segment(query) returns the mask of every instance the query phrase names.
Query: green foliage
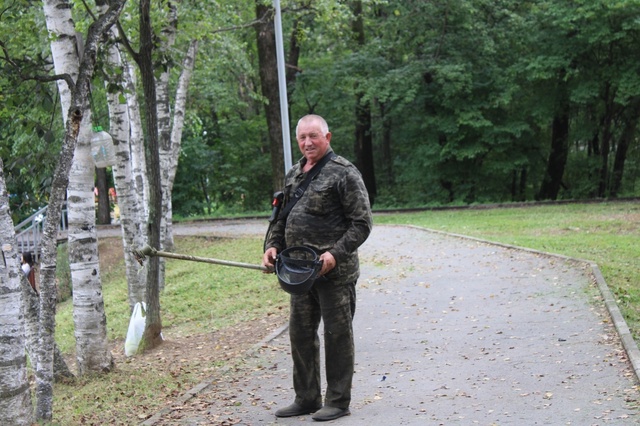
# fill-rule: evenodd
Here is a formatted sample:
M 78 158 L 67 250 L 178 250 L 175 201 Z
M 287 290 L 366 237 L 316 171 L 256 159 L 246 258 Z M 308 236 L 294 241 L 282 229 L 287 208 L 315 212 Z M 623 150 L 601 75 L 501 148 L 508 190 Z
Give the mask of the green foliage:
M 24 1 L 16 1 L 2 8 L 0 15 L 0 30 L 3 53 L 0 62 L 0 152 L 4 165 L 4 170 L 14 223 L 18 223 L 47 203 L 51 178 L 62 139 L 62 121 L 60 117 L 60 107 L 55 83 L 43 83 L 33 80 L 34 76 L 47 74 L 50 67 L 46 29 L 42 12 L 42 5 Z
M 639 34 L 639 0 L 580 2 L 544 0 L 518 2 L 481 0 L 437 2 L 362 0 L 363 42 L 354 39 L 354 3 L 333 0 L 303 1 L 283 1 L 283 36 L 287 56 L 293 36 L 300 49 L 295 78 L 288 86 L 291 132 L 300 116 L 314 111 L 328 119 L 335 151 L 353 161 L 356 99 L 369 103 L 379 206 L 410 206 L 526 200 L 535 198 L 547 173 L 553 119 L 564 113 L 569 118 L 569 149 L 558 198 L 610 197 L 614 161 L 624 130 L 633 126 L 640 97 Z M 258 69 L 255 28 L 245 25 L 255 19 L 255 1 L 221 2 L 196 2 L 191 0 L 175 3 L 179 24 L 174 47 L 168 51 L 158 52 L 154 62 L 171 65 L 170 94 L 174 93 L 183 55 L 190 40 L 199 39 L 199 50 L 188 99 L 182 151 L 173 193 L 174 211 L 183 216 L 245 212 L 264 209 L 271 195 L 271 163 Z M 62 133 L 55 84 L 21 80 L 20 73 L 45 72 L 49 47 L 40 4 L 17 0 L 0 15 L 0 38 L 19 67 L 0 60 L 0 154 L 4 160 L 15 219 L 46 203 L 48 187 Z M 628 149 L 618 196 L 639 195 L 639 126 L 635 122 L 635 135 Z M 92 86 L 94 117 L 104 125 L 107 118 L 102 80 L 108 71 L 103 65 Z M 138 5 L 130 2 L 120 21 L 132 46 L 138 46 Z M 170 15 L 167 2 L 152 6 L 154 28 L 160 40 Z M 74 16 L 79 29 L 86 29 L 91 20 L 84 2 L 74 1 Z M 293 143 L 293 161 L 301 156 Z

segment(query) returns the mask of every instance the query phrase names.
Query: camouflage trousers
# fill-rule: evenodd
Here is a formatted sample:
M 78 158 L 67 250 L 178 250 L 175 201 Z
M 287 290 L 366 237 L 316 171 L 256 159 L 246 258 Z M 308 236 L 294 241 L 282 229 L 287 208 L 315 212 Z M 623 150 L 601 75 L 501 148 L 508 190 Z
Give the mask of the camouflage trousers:
M 348 408 L 351 400 L 351 391 L 354 368 L 354 340 L 352 322 L 355 311 L 355 282 L 347 284 L 320 279 L 314 285 L 311 291 L 303 295 L 291 295 L 289 329 L 293 362 L 293 382 L 296 395 L 295 403 L 307 407 L 322 406 L 321 383 L 319 326 L 321 318 L 324 326 L 324 336 L 327 388 L 324 405 L 341 408 Z

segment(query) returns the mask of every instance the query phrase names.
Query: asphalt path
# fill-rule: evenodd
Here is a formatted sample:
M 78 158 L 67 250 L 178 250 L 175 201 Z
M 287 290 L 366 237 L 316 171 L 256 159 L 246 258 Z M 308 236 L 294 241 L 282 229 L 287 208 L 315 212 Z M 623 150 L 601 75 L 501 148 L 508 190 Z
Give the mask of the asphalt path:
M 354 325 L 356 340 L 356 359 L 351 415 L 329 423 L 348 425 L 623 425 L 640 423 L 638 378 L 634 366 L 638 358 L 638 347 L 629 341 L 629 333 L 596 266 L 577 260 L 414 227 L 398 226 L 377 226 L 360 250 L 361 268 Z M 280 420 L 273 413 L 293 400 L 287 327 L 260 343 L 246 356 L 247 373 L 243 380 L 230 382 L 228 391 L 234 394 L 233 403 L 220 412 L 219 404 L 212 404 L 211 413 L 189 412 L 187 399 L 205 400 L 210 383 L 205 382 L 193 389 L 175 405 L 154 415 L 143 424 L 183 424 L 291 425 L 312 421 L 310 415 Z M 174 226 L 175 235 L 265 235 L 265 220 L 208 222 Z M 181 420 L 170 420 L 172 410 L 181 410 Z

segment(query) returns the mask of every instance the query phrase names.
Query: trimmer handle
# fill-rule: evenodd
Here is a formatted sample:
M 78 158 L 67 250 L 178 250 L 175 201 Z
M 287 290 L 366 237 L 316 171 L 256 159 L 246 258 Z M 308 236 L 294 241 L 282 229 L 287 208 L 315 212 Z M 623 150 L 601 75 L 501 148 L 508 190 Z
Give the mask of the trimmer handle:
M 272 213 L 269 219 L 268 219 L 270 223 L 274 222 L 277 218 L 283 202 L 284 194 L 282 191 L 279 191 L 274 193 L 272 204 Z

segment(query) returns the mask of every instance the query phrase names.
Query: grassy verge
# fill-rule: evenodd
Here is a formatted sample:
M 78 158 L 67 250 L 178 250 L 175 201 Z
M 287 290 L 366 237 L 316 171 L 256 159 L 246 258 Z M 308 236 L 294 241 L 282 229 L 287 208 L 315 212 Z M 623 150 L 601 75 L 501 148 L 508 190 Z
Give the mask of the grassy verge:
M 636 340 L 640 342 L 640 202 L 606 202 L 608 203 L 552 205 L 511 208 L 450 210 L 439 210 L 405 214 L 376 215 L 376 224 L 411 224 L 437 230 L 476 237 L 488 240 L 592 261 L 598 264 Z

